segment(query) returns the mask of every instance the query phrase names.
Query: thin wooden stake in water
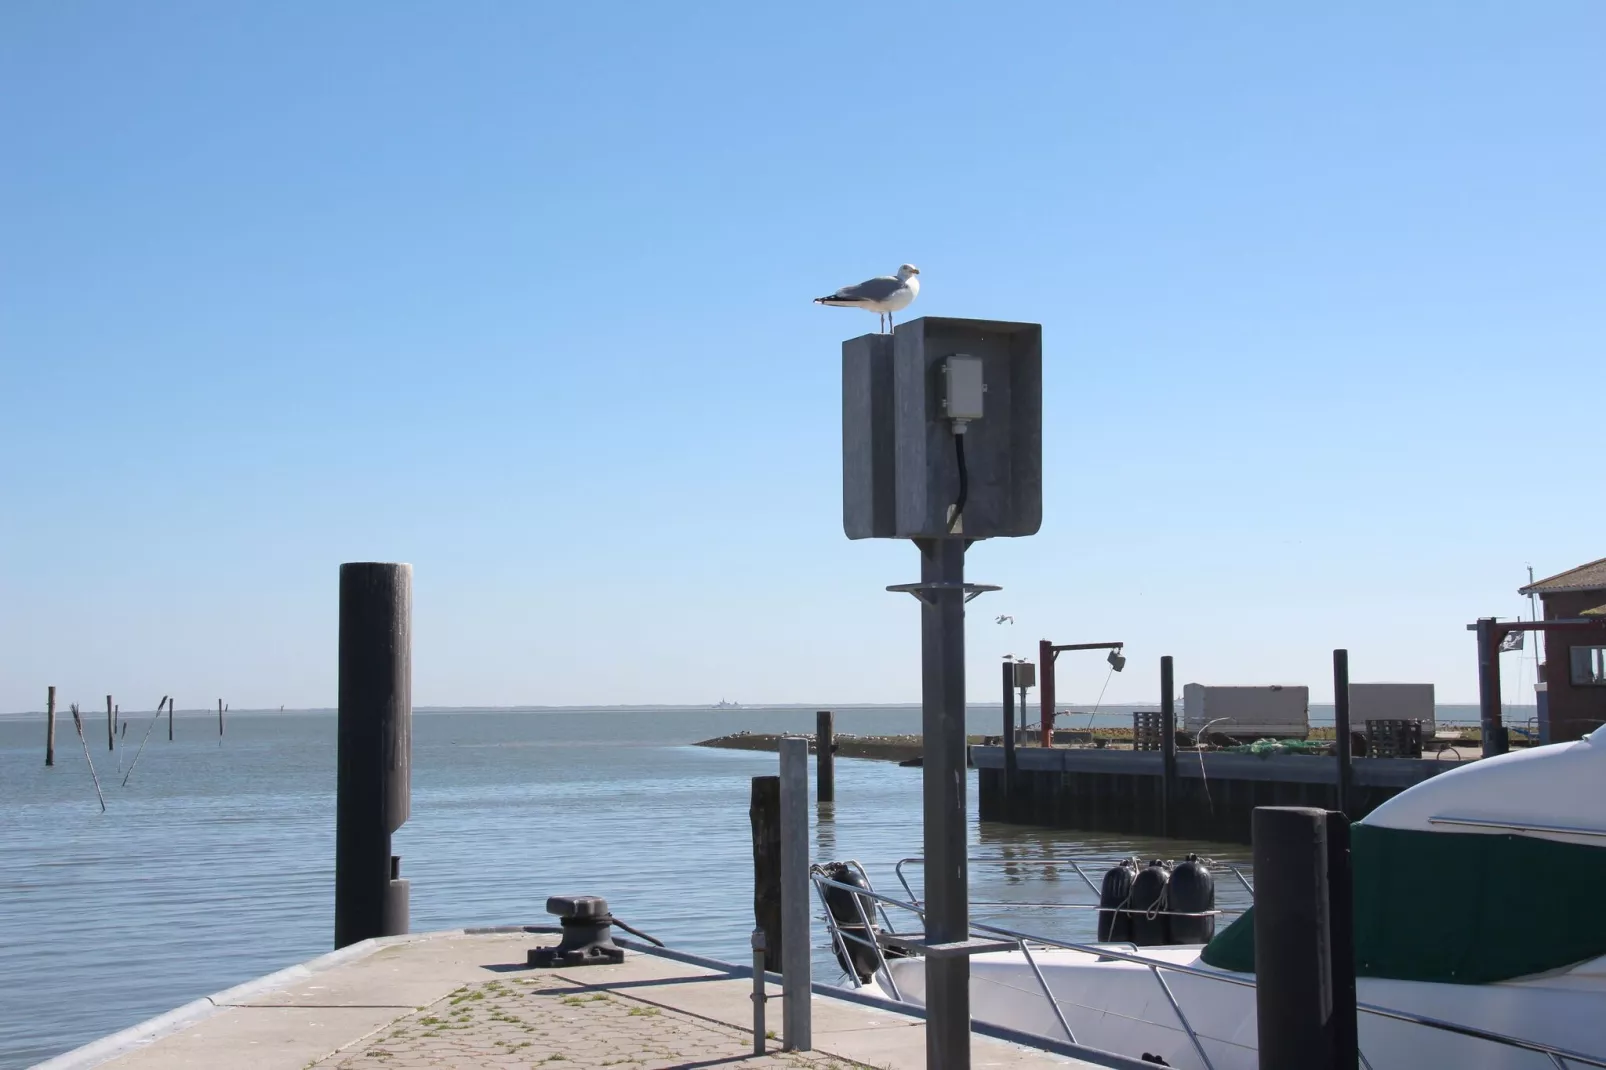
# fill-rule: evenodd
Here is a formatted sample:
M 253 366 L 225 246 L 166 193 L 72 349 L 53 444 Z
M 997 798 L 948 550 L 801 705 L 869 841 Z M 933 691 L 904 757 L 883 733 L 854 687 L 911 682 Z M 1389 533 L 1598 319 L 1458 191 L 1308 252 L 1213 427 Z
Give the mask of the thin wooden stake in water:
M 167 701 L 168 725 L 168 738 L 170 742 L 174 740 L 173 717 L 173 707 L 174 699 L 170 696 Z
M 123 779 L 121 786 L 125 787 L 137 763 L 156 721 L 160 718 L 163 708 L 170 700 L 165 695 L 158 705 L 157 710 L 147 728 L 145 735 L 140 744 L 135 757 Z
M 77 733 L 82 745 L 103 813 L 107 810 L 97 777 L 95 772 L 81 721 L 78 705 L 75 703 L 71 705 L 71 711 Z
M 224 705 L 223 700 L 218 699 L 218 717 L 220 744 L 224 733 Z
M 107 694 L 106 699 L 107 720 L 108 742 L 108 750 L 115 750 L 114 722 L 114 711 L 113 696 Z
M 47 746 L 45 762 L 46 767 L 52 767 L 54 763 L 55 739 L 55 710 L 56 690 L 55 686 L 49 686 L 47 694 Z

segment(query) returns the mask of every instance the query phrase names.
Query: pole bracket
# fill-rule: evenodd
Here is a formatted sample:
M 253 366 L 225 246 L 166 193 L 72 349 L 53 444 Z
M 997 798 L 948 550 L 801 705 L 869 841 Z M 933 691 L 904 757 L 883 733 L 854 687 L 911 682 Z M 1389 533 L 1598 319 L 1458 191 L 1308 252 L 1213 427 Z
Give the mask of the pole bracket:
M 962 590 L 965 596 L 964 600 L 967 604 L 983 593 L 1001 591 L 1001 586 L 996 585 L 959 582 L 922 582 L 887 586 L 886 590 L 895 593 L 909 593 L 925 604 L 935 604 L 932 595 L 941 591 Z

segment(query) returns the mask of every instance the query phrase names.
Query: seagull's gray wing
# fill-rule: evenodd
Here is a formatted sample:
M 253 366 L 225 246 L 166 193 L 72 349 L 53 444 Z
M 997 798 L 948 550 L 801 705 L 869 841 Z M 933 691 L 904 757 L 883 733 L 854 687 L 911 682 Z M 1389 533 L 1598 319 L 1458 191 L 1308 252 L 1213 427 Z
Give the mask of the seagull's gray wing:
M 893 276 L 881 276 L 854 285 L 843 287 L 830 296 L 834 299 L 845 300 L 884 301 L 904 285 L 903 281 Z

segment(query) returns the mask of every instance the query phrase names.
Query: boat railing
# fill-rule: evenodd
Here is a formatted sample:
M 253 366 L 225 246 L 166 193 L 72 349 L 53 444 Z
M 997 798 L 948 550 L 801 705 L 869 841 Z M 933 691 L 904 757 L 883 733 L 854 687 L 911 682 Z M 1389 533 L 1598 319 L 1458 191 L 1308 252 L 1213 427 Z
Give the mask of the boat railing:
M 850 943 L 874 950 L 877 974 L 885 978 L 895 1001 L 904 1002 L 887 962 L 887 948 L 897 949 L 900 957 L 924 954 L 923 931 L 918 934 L 897 932 L 886 909 L 890 906 L 911 913 L 924 920 L 925 911 L 913 893 L 907 901 L 875 891 L 863 866 L 854 859 L 843 863 L 857 872 L 863 886 L 836 881 L 821 864 L 810 865 L 810 876 L 820 900 L 834 949 L 847 966 L 846 972 L 855 989 L 865 987 L 853 965 Z M 1214 1065 L 1164 975 L 1177 974 L 1254 989 L 1254 979 L 1145 956 L 1135 944 L 1090 944 L 1061 940 L 972 921 L 969 926 L 972 941 L 979 941 L 976 951 L 1019 950 L 1029 967 L 1068 1043 L 1079 1043 L 1031 948 L 1077 951 L 1100 959 L 1127 962 L 1148 968 L 1206 1070 L 1214 1070 Z M 1606 1069 L 1606 1059 L 1540 1042 L 1501 1034 L 1424 1015 L 1357 1001 L 1357 1012 L 1394 1020 L 1542 1055 L 1558 1070 L 1579 1066 Z M 860 922 L 860 932 L 849 931 L 838 924 L 825 893 L 831 888 L 851 894 Z M 879 934 L 870 915 L 879 914 L 885 926 Z M 1363 1070 L 1374 1070 L 1363 1052 L 1358 1053 Z M 864 900 L 874 903 L 867 912 Z M 899 878 L 909 889 L 900 869 Z M 919 861 L 916 857 L 898 863 Z
M 1067 866 L 1073 869 L 1097 899 L 1101 894 L 1101 889 L 1083 868 L 1083 864 L 1111 865 L 1120 860 L 1101 860 L 1044 856 L 1028 859 L 1002 858 L 979 858 L 967 859 L 967 866 L 988 865 L 1041 867 L 1046 865 Z M 1097 905 L 1084 903 L 1002 902 L 973 901 L 972 905 L 982 906 L 1029 907 L 1077 909 L 1099 909 Z M 894 867 L 895 875 L 910 901 L 918 903 L 919 899 L 914 892 L 905 872 L 905 867 L 910 864 L 923 865 L 923 857 L 913 856 L 898 860 Z M 1237 866 L 1206 859 L 1212 869 L 1224 869 L 1231 873 L 1253 899 L 1253 884 Z M 1175 913 L 1181 916 L 1201 916 L 1224 913 L 1216 911 L 1190 913 L 1162 911 L 1146 913 L 1156 916 Z

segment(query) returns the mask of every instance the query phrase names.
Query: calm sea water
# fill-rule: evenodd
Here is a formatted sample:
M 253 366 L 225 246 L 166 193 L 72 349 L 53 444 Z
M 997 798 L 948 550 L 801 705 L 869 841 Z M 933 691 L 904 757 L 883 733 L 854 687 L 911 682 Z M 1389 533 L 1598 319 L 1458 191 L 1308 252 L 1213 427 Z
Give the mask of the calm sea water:
M 176 742 L 158 725 L 126 787 L 121 785 L 149 718 L 133 715 L 116 754 L 107 751 L 103 715 L 85 720 L 90 750 L 109 808 L 103 815 L 70 717 L 58 719 L 57 767 L 43 768 L 43 717 L 0 719 L 0 1069 L 22 1068 L 190 1000 L 332 950 L 336 719 L 332 713 L 233 713 L 221 745 L 211 716 L 178 716 Z M 411 887 L 414 932 L 470 925 L 549 923 L 542 910 L 548 894 L 604 895 L 619 917 L 687 951 L 744 962 L 753 921 L 748 797 L 750 777 L 776 772 L 776 755 L 690 747 L 697 740 L 733 732 L 813 731 L 811 710 L 631 710 L 415 713 L 412 817 L 393 840 Z M 974 858 L 971 897 L 978 902 L 1091 903 L 1090 890 L 1073 869 L 1039 862 L 1075 855 L 1175 857 L 1192 848 L 1224 861 L 1247 862 L 1244 847 L 1160 842 L 979 823 L 971 773 L 969 830 Z M 884 762 L 838 761 L 837 804 L 812 818 L 812 859 L 858 858 L 880 890 L 899 895 L 892 864 L 921 852 L 921 772 Z M 1053 936 L 1090 938 L 1094 918 L 1085 910 L 978 905 L 974 917 Z M 919 731 L 918 709 L 838 709 L 838 732 L 882 735 Z M 816 921 L 816 979 L 841 978 Z M 998 732 L 996 709 L 971 711 L 971 732 Z M 1243 906 L 1243 891 L 1226 879 L 1220 906 Z

